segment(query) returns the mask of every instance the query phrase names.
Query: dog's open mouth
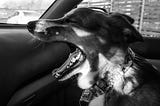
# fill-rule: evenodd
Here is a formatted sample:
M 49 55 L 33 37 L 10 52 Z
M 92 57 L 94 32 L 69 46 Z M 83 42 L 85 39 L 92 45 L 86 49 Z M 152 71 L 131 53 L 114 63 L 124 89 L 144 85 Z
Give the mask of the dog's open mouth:
M 67 80 L 68 79 L 77 74 L 79 74 L 73 69 L 76 69 L 78 67 L 85 61 L 86 57 L 85 53 L 78 47 L 72 44 L 69 44 L 72 50 L 72 51 L 69 56 L 67 60 L 57 69 L 53 70 L 52 75 L 61 81 Z

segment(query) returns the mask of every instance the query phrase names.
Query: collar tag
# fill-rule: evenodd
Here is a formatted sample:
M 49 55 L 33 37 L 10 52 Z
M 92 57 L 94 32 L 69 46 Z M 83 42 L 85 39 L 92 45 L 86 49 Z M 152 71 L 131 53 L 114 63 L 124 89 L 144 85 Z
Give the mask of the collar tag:
M 108 87 L 109 88 L 106 81 L 103 79 L 101 79 L 97 81 L 91 88 L 84 90 L 81 96 L 80 101 L 88 102 L 88 103 L 96 97 L 97 97 L 103 94 L 107 91 L 108 91 Z

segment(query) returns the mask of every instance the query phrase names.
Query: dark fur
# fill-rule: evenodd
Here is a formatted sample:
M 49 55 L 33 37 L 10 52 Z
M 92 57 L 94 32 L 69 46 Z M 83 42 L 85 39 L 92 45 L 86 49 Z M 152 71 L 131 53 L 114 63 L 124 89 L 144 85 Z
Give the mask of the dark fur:
M 55 20 L 42 20 L 30 22 L 28 27 L 30 32 L 34 34 L 39 39 L 46 42 L 55 41 L 60 41 L 69 42 L 82 47 L 84 52 L 87 56 L 87 60 L 88 59 L 91 66 L 91 71 L 95 72 L 98 71 L 98 65 L 99 63 L 98 58 L 98 54 L 101 53 L 109 60 L 113 57 L 114 53 L 110 53 L 110 49 L 114 47 L 119 48 L 126 51 L 130 43 L 133 43 L 139 41 L 143 41 L 141 34 L 131 25 L 134 21 L 132 18 L 126 15 L 118 13 L 112 13 L 110 14 L 98 11 L 95 11 L 89 8 L 80 8 L 71 11 L 62 18 Z M 140 57 L 136 56 L 133 61 L 135 65 L 135 76 L 134 76 L 137 80 L 139 85 L 132 91 L 134 95 L 123 95 L 113 90 L 110 94 L 106 94 L 105 97 L 106 106 L 143 106 L 141 105 L 150 106 L 160 106 L 160 80 L 160 76 L 158 71 L 153 68 L 151 64 L 150 64 L 144 59 Z M 92 35 L 86 36 L 80 37 L 74 32 L 73 28 L 77 28 L 88 32 Z M 58 34 L 56 34 L 58 30 Z

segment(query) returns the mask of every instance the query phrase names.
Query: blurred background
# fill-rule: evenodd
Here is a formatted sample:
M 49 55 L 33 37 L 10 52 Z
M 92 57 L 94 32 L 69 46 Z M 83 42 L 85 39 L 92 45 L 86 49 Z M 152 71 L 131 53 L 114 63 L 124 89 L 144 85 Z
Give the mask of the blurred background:
M 85 0 L 77 7 L 89 7 L 94 6 L 104 8 L 109 12 L 118 12 L 126 14 L 134 18 L 135 20 L 134 26 L 143 34 L 143 36 L 155 37 L 159 37 L 160 33 L 160 0 Z M 1 0 L 0 5 L 0 23 L 19 24 L 25 24 L 30 21 L 38 19 L 43 13 L 55 0 Z
M 35 20 L 39 18 L 43 13 L 54 1 L 55 0 L 0 0 L 0 23 L 4 23 L 21 24 L 25 24 L 30 21 L 33 20 Z
M 84 0 L 84 2 L 79 6 L 81 7 L 86 6 L 91 7 L 89 6 L 94 6 L 101 7 L 106 9 L 110 12 L 118 12 L 126 14 L 134 18 L 135 19 L 135 23 L 134 24 L 137 29 L 144 35 L 142 36 L 151 37 L 160 37 L 160 0 Z

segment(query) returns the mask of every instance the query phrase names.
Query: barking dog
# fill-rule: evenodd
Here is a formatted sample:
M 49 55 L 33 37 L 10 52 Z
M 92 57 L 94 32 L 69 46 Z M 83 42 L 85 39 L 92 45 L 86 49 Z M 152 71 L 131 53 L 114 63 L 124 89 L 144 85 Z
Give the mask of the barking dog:
M 85 89 L 84 93 L 81 99 L 84 101 L 89 102 L 89 106 L 143 106 L 141 105 L 150 106 L 160 106 L 160 83 L 159 85 L 160 77 L 159 72 L 155 69 L 144 59 L 137 55 L 129 48 L 129 44 L 139 41 L 143 40 L 141 34 L 131 25 L 134 21 L 131 17 L 118 13 L 113 13 L 109 14 L 105 12 L 99 11 L 89 8 L 80 8 L 72 10 L 68 13 L 62 18 L 54 20 L 40 20 L 31 22 L 28 24 L 28 28 L 35 38 L 45 42 L 65 42 L 69 44 L 73 50 L 67 61 L 58 69 L 54 71 L 53 75 L 61 81 L 66 80 L 74 75 L 78 74 L 78 85 L 80 88 Z

